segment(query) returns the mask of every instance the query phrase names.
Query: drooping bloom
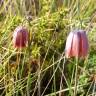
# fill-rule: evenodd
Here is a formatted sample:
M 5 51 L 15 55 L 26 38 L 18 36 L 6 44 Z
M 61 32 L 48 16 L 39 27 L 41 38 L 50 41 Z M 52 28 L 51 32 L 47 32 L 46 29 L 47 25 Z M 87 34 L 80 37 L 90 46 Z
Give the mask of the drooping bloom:
M 28 30 L 23 26 L 18 26 L 15 30 L 13 34 L 13 41 L 14 47 L 18 48 L 22 48 L 27 46 L 26 45 L 28 41 Z
M 67 38 L 65 50 L 65 54 L 66 58 L 73 57 L 86 57 L 86 56 L 88 53 L 88 41 L 86 33 L 84 30 L 75 30 L 72 32 L 70 32 Z

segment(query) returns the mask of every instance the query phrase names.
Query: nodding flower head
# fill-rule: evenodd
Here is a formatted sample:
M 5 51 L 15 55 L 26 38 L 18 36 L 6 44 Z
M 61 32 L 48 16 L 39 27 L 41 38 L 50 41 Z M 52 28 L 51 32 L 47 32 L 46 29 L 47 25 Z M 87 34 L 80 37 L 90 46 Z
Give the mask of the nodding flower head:
M 72 32 L 70 32 L 67 38 L 66 43 L 65 50 L 65 54 L 66 58 L 75 57 L 86 57 L 86 56 L 88 53 L 88 41 L 86 33 L 84 30 L 75 30 Z
M 22 48 L 27 46 L 26 45 L 28 41 L 28 30 L 23 26 L 19 26 L 14 30 L 13 37 L 13 41 L 14 47 L 18 48 Z

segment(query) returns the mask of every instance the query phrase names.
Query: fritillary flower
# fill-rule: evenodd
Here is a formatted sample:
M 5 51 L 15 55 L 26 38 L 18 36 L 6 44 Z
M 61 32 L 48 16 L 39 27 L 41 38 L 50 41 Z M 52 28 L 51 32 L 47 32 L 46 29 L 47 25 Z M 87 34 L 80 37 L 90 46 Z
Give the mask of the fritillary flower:
M 14 47 L 19 48 L 21 48 L 26 47 L 28 40 L 28 31 L 25 27 L 21 26 L 18 26 L 15 30 L 13 34 L 13 41 Z
M 88 53 L 88 41 L 86 33 L 84 30 L 73 30 L 75 31 L 70 32 L 67 38 L 65 50 L 65 54 L 66 58 L 75 57 L 86 57 L 86 56 Z

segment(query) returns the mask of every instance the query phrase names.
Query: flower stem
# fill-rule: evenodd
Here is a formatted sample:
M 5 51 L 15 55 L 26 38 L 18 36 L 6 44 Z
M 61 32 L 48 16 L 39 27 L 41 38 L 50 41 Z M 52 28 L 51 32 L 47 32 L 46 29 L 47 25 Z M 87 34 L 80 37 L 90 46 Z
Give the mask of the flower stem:
M 76 65 L 75 78 L 75 83 L 74 92 L 74 96 L 77 96 L 77 90 L 78 78 L 78 58 L 76 58 Z

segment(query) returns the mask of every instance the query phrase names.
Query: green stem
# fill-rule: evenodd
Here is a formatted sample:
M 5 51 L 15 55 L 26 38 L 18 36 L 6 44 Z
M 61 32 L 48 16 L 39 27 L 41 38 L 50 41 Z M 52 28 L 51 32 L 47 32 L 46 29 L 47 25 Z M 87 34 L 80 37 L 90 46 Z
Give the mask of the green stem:
M 78 56 L 76 59 L 76 65 L 75 78 L 75 83 L 74 92 L 74 96 L 77 96 L 77 90 L 78 78 Z
M 22 49 L 20 48 L 18 51 L 17 55 L 17 59 L 16 63 L 17 61 L 17 66 L 16 77 L 16 81 L 18 81 L 20 79 L 21 79 L 20 64 L 21 58 L 21 53 Z M 20 90 L 19 90 L 18 86 L 19 82 L 17 82 L 16 85 L 15 85 L 17 88 L 16 96 L 18 96 Z
M 54 74 L 53 85 L 53 91 L 56 92 L 56 81 L 55 74 Z M 53 64 L 53 66 L 53 73 L 55 69 L 55 65 L 54 65 Z M 53 57 L 53 63 L 54 64 L 54 56 Z M 56 95 L 55 94 L 55 96 L 56 96 Z
M 30 89 L 31 85 L 30 87 L 31 81 L 30 83 L 31 75 L 31 64 L 29 64 L 28 67 L 28 72 L 29 70 L 28 74 L 27 87 L 26 88 L 27 92 L 27 96 L 30 96 Z M 31 51 L 31 47 L 30 49 L 31 45 L 31 34 L 29 29 L 29 35 L 28 48 L 29 61 L 30 61 Z M 28 21 L 29 25 L 30 28 L 30 21 Z
M 80 23 L 80 28 L 82 28 L 82 22 L 80 14 L 80 0 L 77 1 L 77 6 L 78 14 L 77 12 L 78 16 L 78 19 Z
M 38 58 L 39 63 L 38 61 L 39 68 L 38 71 L 38 96 L 41 96 L 41 73 L 40 60 L 40 55 Z

